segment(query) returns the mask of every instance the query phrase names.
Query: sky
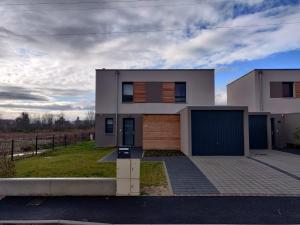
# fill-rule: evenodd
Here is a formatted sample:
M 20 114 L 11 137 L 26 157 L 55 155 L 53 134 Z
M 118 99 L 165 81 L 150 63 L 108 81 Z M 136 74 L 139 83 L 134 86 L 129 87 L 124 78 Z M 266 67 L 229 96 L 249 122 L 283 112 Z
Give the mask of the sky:
M 84 117 L 85 112 L 95 106 L 95 69 L 110 68 L 130 69 L 157 68 L 215 68 L 216 104 L 226 104 L 226 84 L 256 68 L 300 68 L 300 0 L 109 0 L 1 0 L 0 8 L 0 118 L 14 118 L 24 111 L 37 115 L 47 112 L 56 113 L 63 113 L 69 118 Z

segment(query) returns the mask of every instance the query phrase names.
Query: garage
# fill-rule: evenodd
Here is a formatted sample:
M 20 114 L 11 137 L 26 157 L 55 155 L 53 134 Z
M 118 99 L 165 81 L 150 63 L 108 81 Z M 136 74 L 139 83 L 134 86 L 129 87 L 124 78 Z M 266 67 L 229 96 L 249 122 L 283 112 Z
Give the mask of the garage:
M 254 115 L 249 115 L 249 141 L 250 149 L 268 149 L 268 116 L 266 115 L 258 115 L 252 114 Z
M 143 150 L 180 150 L 180 115 L 173 114 L 175 115 L 143 115 Z
M 192 155 L 202 155 L 200 156 L 209 155 L 244 155 L 244 133 L 243 122 L 244 118 L 242 110 L 192 110 L 191 114 L 192 136 Z

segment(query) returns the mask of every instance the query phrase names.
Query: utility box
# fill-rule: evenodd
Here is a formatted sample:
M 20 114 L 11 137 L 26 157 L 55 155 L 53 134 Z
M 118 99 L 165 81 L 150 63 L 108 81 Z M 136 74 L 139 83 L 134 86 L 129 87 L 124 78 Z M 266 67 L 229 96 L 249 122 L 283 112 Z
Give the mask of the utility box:
M 117 193 L 115 193 L 119 196 L 135 196 L 140 195 L 140 159 L 117 159 Z

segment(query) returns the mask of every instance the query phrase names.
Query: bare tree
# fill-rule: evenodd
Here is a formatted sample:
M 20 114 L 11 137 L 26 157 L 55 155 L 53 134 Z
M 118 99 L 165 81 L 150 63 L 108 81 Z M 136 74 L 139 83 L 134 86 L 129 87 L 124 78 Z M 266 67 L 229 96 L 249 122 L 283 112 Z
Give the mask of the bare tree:
M 95 111 L 93 107 L 91 107 L 87 110 L 86 115 L 86 119 L 85 119 L 89 126 L 90 127 L 94 127 L 95 123 Z
M 48 129 L 49 129 L 53 128 L 54 120 L 54 115 L 50 113 L 45 113 L 42 117 L 42 122 L 43 126 L 47 128 Z

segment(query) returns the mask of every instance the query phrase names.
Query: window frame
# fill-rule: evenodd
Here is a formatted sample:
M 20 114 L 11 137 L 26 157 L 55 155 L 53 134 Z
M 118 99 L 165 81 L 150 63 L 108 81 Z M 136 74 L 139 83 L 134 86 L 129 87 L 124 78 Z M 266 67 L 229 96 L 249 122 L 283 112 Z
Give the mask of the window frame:
M 122 82 L 122 103 L 132 103 L 134 99 L 134 86 L 133 82 Z M 132 95 L 124 95 L 124 86 L 126 85 L 131 85 L 132 87 Z
M 186 82 L 175 82 L 175 90 L 174 97 L 175 103 L 185 103 L 187 102 L 186 97 Z M 176 88 L 177 84 L 180 85 L 184 84 L 185 90 L 184 96 L 180 96 L 176 94 Z M 182 98 L 182 100 L 179 99 Z M 184 97 L 184 101 L 183 99 Z
M 113 118 L 105 118 L 105 134 L 113 134 L 114 132 L 114 122 Z M 113 122 L 110 124 L 108 124 L 109 119 L 110 120 Z M 108 125 L 111 125 L 111 128 L 108 127 Z

